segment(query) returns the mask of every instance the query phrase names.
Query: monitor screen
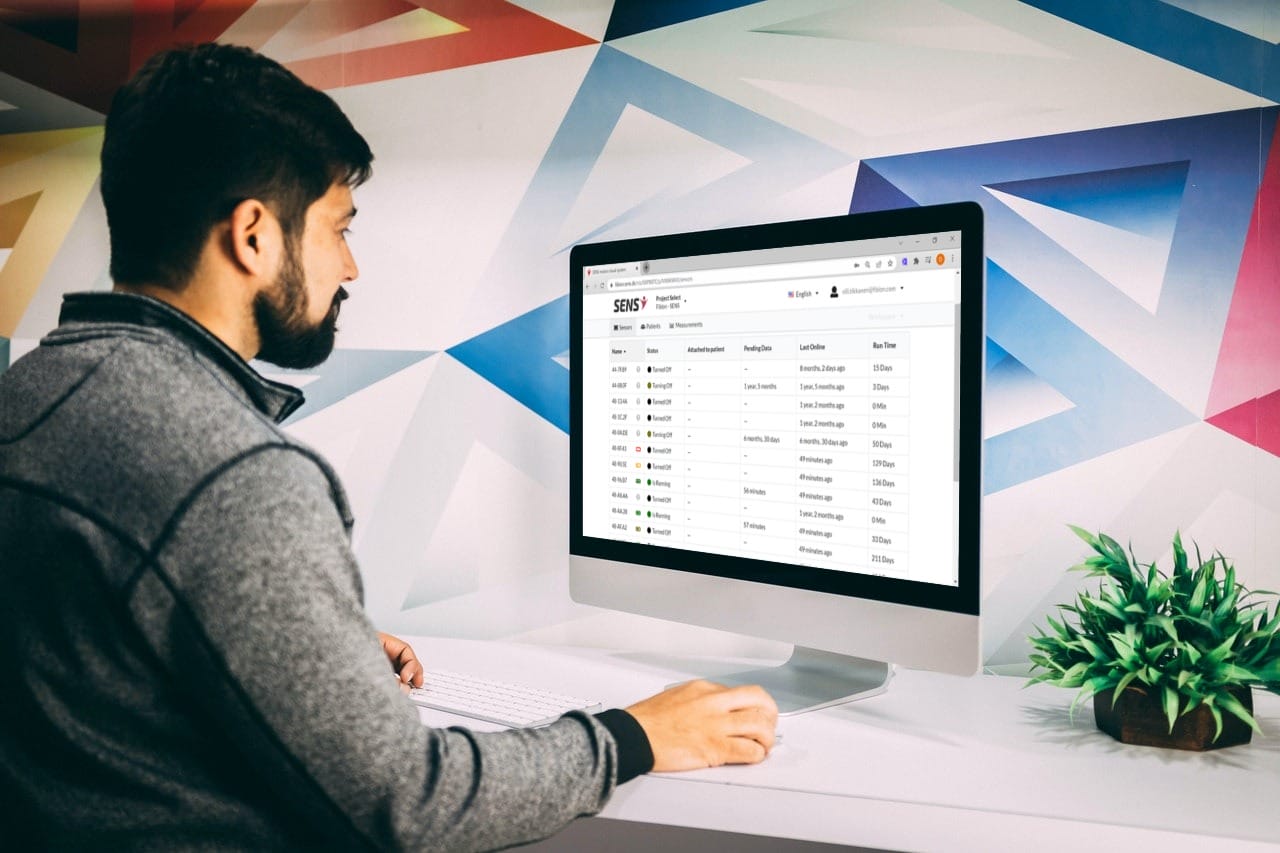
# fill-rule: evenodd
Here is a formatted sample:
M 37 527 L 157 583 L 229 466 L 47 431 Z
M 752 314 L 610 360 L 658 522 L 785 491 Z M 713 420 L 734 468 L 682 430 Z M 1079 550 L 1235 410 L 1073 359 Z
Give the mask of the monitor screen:
M 983 334 L 982 209 L 963 203 L 576 246 L 571 255 L 571 556 L 962 614 L 977 614 Z

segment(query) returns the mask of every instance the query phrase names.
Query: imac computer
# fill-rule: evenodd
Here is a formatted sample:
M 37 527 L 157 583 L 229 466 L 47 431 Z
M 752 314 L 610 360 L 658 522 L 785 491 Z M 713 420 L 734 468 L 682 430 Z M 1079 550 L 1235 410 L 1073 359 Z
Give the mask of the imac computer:
M 984 310 L 983 217 L 977 203 L 963 203 L 578 245 L 570 255 L 571 357 L 570 588 L 577 602 L 793 643 L 790 661 L 719 682 L 763 684 L 787 714 L 884 691 L 895 665 L 968 675 L 979 670 L 979 558 Z

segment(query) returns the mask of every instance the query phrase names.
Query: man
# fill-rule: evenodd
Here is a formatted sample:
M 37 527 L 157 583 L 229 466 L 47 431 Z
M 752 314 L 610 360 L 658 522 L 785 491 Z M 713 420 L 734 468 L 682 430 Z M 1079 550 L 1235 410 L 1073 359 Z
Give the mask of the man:
M 604 806 L 615 786 L 643 772 L 761 761 L 772 747 L 777 708 L 762 690 L 695 683 L 596 717 L 574 713 L 543 729 L 485 734 L 424 728 L 400 687 L 421 682 L 421 665 L 405 643 L 375 631 L 362 610 L 359 574 L 348 543 L 352 521 L 341 487 L 325 461 L 275 426 L 302 402 L 298 390 L 259 377 L 246 362 L 255 356 L 290 368 L 314 365 L 330 354 L 341 303 L 358 272 L 344 236 L 355 212 L 351 189 L 369 177 L 372 154 L 334 102 L 272 61 L 241 48 L 203 44 L 154 56 L 117 95 L 107 119 L 101 167 L 115 292 L 68 295 L 58 328 L 0 378 L 0 792 L 8 816 L 0 826 L 0 847 L 18 849 L 15 839 L 55 848 L 495 848 L 536 839 Z

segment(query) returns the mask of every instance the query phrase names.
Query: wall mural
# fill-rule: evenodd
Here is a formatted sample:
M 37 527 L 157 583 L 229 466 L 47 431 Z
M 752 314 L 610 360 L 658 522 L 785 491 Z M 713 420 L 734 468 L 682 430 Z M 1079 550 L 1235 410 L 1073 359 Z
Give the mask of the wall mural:
M 1079 582 L 1062 571 L 1081 555 L 1067 522 L 1131 537 L 1140 557 L 1162 560 L 1173 530 L 1232 557 L 1250 586 L 1280 587 L 1280 285 L 1280 11 L 1219 0 L 1139 0 L 1079 6 L 1055 0 L 913 0 L 875 8 L 845 0 L 668 3 L 547 0 L 286 0 L 279 2 L 172 0 L 137 14 L 131 4 L 0 5 L 0 371 L 54 325 L 63 292 L 108 288 L 106 227 L 96 184 L 102 120 L 114 87 L 159 47 L 210 38 L 257 47 L 331 93 L 367 137 L 376 153 L 374 181 L 360 189 L 353 242 L 361 268 L 333 359 L 309 372 L 264 371 L 302 386 L 309 400 L 288 426 L 332 459 L 350 489 L 369 608 L 388 631 L 534 639 L 587 638 L 602 616 L 567 600 L 568 250 L 575 242 L 970 199 L 987 215 L 988 303 L 983 611 L 985 655 L 993 669 L 1025 660 L 1025 634 Z

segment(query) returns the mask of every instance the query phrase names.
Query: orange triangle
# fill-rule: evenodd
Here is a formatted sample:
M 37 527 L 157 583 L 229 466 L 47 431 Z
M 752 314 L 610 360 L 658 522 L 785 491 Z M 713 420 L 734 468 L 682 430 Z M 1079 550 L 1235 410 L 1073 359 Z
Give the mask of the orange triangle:
M 19 235 L 29 219 L 42 192 L 36 192 L 0 205 L 0 249 L 12 249 L 16 243 Z

